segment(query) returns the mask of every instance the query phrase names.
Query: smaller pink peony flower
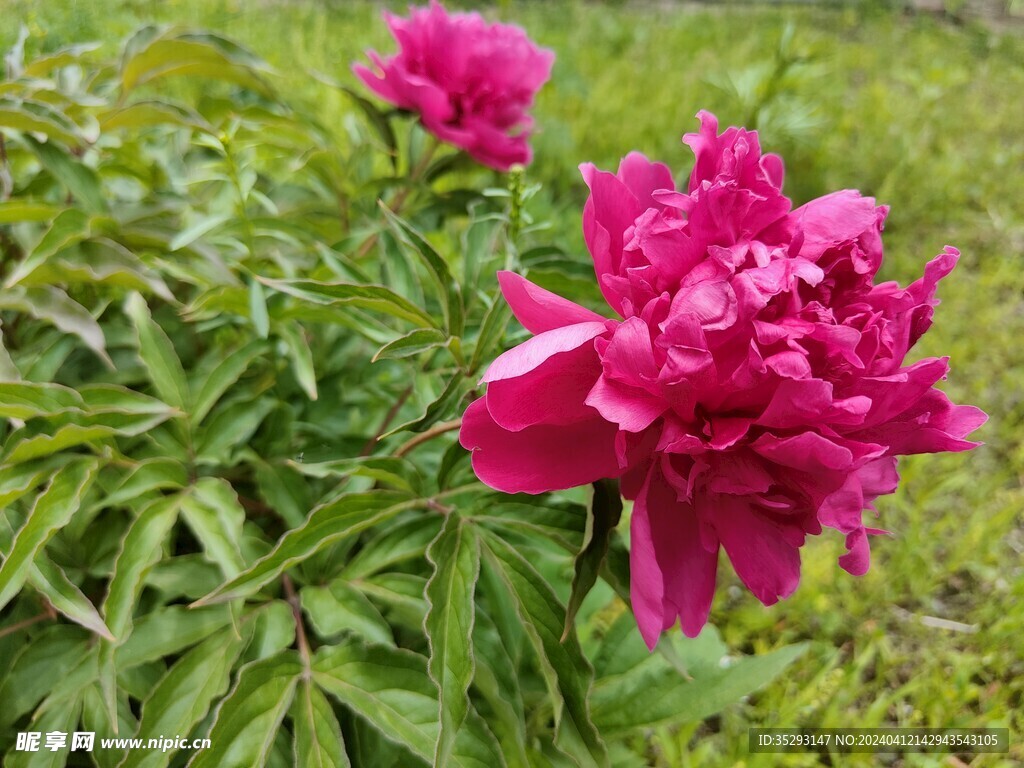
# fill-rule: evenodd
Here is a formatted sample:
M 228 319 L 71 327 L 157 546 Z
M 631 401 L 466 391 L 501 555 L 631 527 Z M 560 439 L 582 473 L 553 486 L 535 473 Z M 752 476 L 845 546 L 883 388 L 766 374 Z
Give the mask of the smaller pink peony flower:
M 686 192 L 676 190 L 669 169 L 632 152 L 615 174 L 581 166 L 591 193 L 583 212 L 583 229 L 601 291 L 618 318 L 609 320 L 508 272 L 499 273 L 501 288 L 516 317 L 534 337 L 497 358 L 483 377 L 488 391 L 465 412 L 460 438 L 480 479 L 497 490 L 536 494 L 618 476 L 624 496 L 635 502 L 631 519 L 631 601 L 642 635 L 652 649 L 661 632 L 680 622 L 685 635 L 696 636 L 707 621 L 714 594 L 719 554 L 723 550 L 742 582 L 767 606 L 794 593 L 800 578 L 800 546 L 828 526 L 846 536 L 840 567 L 857 576 L 870 567 L 868 535 L 882 533 L 861 519 L 877 497 L 896 490 L 898 455 L 967 450 L 978 444 L 965 438 L 987 418 L 978 408 L 953 404 L 935 384 L 947 375 L 947 358 L 928 358 L 906 365 L 905 356 L 932 323 L 937 283 L 952 271 L 959 254 L 949 246 L 924 267 L 924 276 L 907 287 L 873 281 L 882 261 L 882 226 L 888 209 L 850 189 L 830 194 L 794 210 L 782 192 L 783 166 L 779 157 L 761 152 L 756 133 L 732 127 L 719 134 L 714 116 L 701 112 L 701 132 L 683 137 L 697 157 Z
M 386 60 L 373 50 L 366 53 L 377 69 L 355 64 L 353 70 L 378 96 L 402 109 L 418 112 L 425 127 L 439 138 L 465 150 L 480 163 L 505 172 L 514 164 L 528 164 L 533 156 L 527 140 L 534 123 L 528 112 L 540 87 L 549 79 L 554 52 L 537 47 L 520 27 L 487 23 L 478 13 L 449 13 L 435 0 L 427 8 L 410 8 L 410 18 L 401 18 L 385 12 L 384 17 L 399 46 L 399 52 Z

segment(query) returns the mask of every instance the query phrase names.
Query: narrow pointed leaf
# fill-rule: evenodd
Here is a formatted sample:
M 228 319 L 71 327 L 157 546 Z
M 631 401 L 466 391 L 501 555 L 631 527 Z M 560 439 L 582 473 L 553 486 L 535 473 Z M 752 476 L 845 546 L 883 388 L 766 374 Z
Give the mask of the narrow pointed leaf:
M 5 606 L 21 588 L 29 576 L 34 558 L 56 532 L 68 523 L 79 507 L 86 491 L 94 478 L 97 466 L 93 460 L 83 460 L 67 466 L 55 476 L 47 488 L 36 500 L 24 524 L 15 534 L 8 554 L 0 568 L 0 607 Z
M 291 716 L 294 728 L 294 764 L 314 768 L 350 768 L 351 764 L 345 750 L 341 730 L 331 705 L 319 688 L 306 679 L 300 684 L 292 705 Z
M 551 587 L 526 559 L 502 539 L 489 533 L 484 536 L 485 551 L 505 585 L 536 652 L 555 712 L 556 745 L 583 765 L 609 766 L 609 761 L 605 746 L 591 718 L 588 699 L 592 681 L 592 670 L 573 633 L 564 643 L 561 638 L 564 622 L 564 609 Z
M 291 704 L 295 689 L 303 670 L 295 651 L 287 651 L 265 659 L 248 664 L 240 670 L 236 684 L 226 698 L 218 705 L 210 735 L 211 747 L 196 753 L 188 765 L 192 768 L 253 768 L 264 765 L 285 714 Z
M 622 504 L 617 481 L 604 479 L 594 482 L 590 507 L 583 545 L 574 562 L 574 574 L 571 593 L 567 608 L 562 639 L 565 640 L 571 632 L 576 615 L 584 599 L 596 582 L 603 562 L 608 550 L 610 537 L 621 517 Z
M 224 601 L 252 594 L 277 577 L 290 567 L 308 558 L 324 547 L 356 535 L 369 528 L 389 520 L 410 505 L 406 495 L 378 491 L 362 494 L 347 494 L 319 507 L 312 512 L 301 527 L 291 530 L 282 537 L 272 551 L 238 576 L 202 599 L 199 604 Z
M 137 293 L 132 293 L 126 303 L 125 310 L 134 325 L 138 342 L 139 355 L 160 398 L 168 404 L 183 410 L 188 410 L 190 403 L 189 389 L 181 363 L 170 340 L 161 328 L 153 320 L 144 299 Z
M 450 759 L 457 734 L 469 711 L 468 690 L 474 675 L 474 659 L 472 651 L 472 635 L 475 616 L 474 594 L 479 571 L 479 544 L 473 528 L 453 511 L 448 516 L 440 533 L 425 553 L 434 570 L 426 589 L 426 597 L 430 607 L 424 621 L 424 627 L 430 647 L 428 670 L 438 689 L 440 702 L 439 714 L 440 726 L 434 757 L 434 765 L 446 765 Z

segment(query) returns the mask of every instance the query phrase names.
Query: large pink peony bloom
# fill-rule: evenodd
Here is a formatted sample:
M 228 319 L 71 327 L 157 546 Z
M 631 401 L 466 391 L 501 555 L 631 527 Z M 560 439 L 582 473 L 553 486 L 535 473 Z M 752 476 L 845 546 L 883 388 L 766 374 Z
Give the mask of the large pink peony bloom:
M 887 209 L 849 189 L 828 195 L 795 210 L 781 191 L 784 166 L 778 156 L 761 154 L 756 133 L 731 127 L 719 136 L 714 116 L 701 112 L 701 132 L 684 137 L 697 157 L 687 191 L 675 191 L 670 170 L 633 152 L 622 161 L 617 175 L 582 165 L 590 193 L 582 221 L 602 293 L 622 319 L 606 319 L 509 272 L 498 274 L 503 293 L 519 321 L 536 336 L 497 358 L 484 375 L 488 391 L 465 411 L 461 435 L 480 480 L 501 491 L 537 493 L 619 476 L 624 496 L 635 501 L 631 523 L 631 596 L 639 627 L 649 647 L 678 620 L 689 637 L 700 633 L 712 604 L 720 546 L 747 587 L 767 606 L 794 592 L 800 577 L 799 547 L 825 525 L 844 533 L 847 550 L 839 565 L 858 576 L 869 568 L 868 534 L 882 533 L 862 523 L 862 511 L 897 486 L 896 455 L 970 449 L 978 444 L 964 439 L 987 418 L 977 407 L 955 405 L 934 385 L 948 373 L 947 358 L 929 358 L 904 366 L 905 355 L 931 324 L 937 283 L 954 268 L 959 252 L 948 247 L 925 267 L 924 277 L 906 288 L 872 281 L 883 259 L 880 234 Z
M 538 90 L 549 79 L 554 53 L 537 47 L 520 27 L 488 23 L 477 13 L 457 13 L 449 15 L 437 0 L 433 0 L 428 8 L 410 8 L 409 19 L 383 14 L 399 46 L 399 52 L 386 60 L 372 50 L 367 54 L 378 71 L 357 64 L 352 69 L 377 95 L 400 108 L 418 112 L 425 127 L 440 139 L 462 148 L 482 164 L 504 171 L 515 163 L 528 164 L 532 155 L 527 139 L 533 123 L 528 111 Z

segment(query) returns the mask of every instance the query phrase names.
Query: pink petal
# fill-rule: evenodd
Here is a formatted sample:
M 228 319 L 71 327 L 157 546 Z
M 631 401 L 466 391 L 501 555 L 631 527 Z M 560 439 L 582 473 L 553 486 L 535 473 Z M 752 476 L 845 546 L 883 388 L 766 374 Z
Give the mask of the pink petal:
M 592 322 L 603 322 L 604 318 L 594 312 L 538 286 L 513 272 L 499 271 L 497 275 L 502 292 L 517 319 L 530 332 L 537 334 L 571 325 Z
M 616 427 L 600 418 L 568 425 L 540 425 L 513 432 L 502 429 L 490 415 L 483 397 L 469 405 L 464 415 L 459 440 L 464 448 L 471 451 L 473 468 L 480 480 L 492 488 L 509 493 L 521 492 L 535 494 L 589 484 L 599 479 L 615 477 L 621 473 L 614 449 Z
M 553 355 L 577 349 L 606 331 L 604 322 L 585 322 L 544 332 L 509 350 L 498 357 L 489 367 L 481 381 L 490 382 L 519 377 L 537 368 Z

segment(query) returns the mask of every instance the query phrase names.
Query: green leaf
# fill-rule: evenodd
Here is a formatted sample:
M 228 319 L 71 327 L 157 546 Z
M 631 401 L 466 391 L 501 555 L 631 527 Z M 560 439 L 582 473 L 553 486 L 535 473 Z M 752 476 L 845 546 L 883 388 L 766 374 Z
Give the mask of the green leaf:
M 474 348 L 469 368 L 470 373 L 476 372 L 485 359 L 491 356 L 500 345 L 501 340 L 511 317 L 511 311 L 503 298 L 496 297 L 484 316 Z
M 68 465 L 54 477 L 46 489 L 36 500 L 24 524 L 15 535 L 8 554 L 0 568 L 0 607 L 5 606 L 19 591 L 29 576 L 34 558 L 56 532 L 67 524 L 78 509 L 84 496 L 96 473 L 97 465 L 95 461 L 83 460 Z
M 69 625 L 54 625 L 33 636 L 32 641 L 21 646 L 0 686 L 0 700 L 4 705 L 0 710 L 0 729 L 6 730 L 21 716 L 30 711 L 64 679 L 68 677 L 93 653 L 88 634 L 77 627 Z
M 302 607 L 308 616 L 317 634 L 325 639 L 350 629 L 370 642 L 394 646 L 394 637 L 391 629 L 380 613 L 364 594 L 343 579 L 334 579 L 326 587 L 308 586 L 303 588 L 300 594 Z
M 384 359 L 399 359 L 413 356 L 418 354 L 444 345 L 448 338 L 443 332 L 432 328 L 423 328 L 414 330 L 409 333 L 390 342 L 379 349 L 372 359 L 373 362 Z
M 161 554 L 163 544 L 168 540 L 168 535 L 175 522 L 186 491 L 175 495 L 161 498 L 142 509 L 127 531 L 116 559 L 103 609 L 107 625 L 119 642 L 123 642 L 131 630 L 133 611 L 146 574 Z
M 428 761 L 432 760 L 439 733 L 435 688 L 426 671 L 426 658 L 405 650 L 351 643 L 319 648 L 313 662 L 313 679 L 317 684 L 375 727 L 387 738 L 405 746 L 416 755 Z M 452 756 L 445 768 L 494 768 L 505 764 L 497 745 L 480 718 L 473 713 L 458 732 Z
M 294 765 L 312 768 L 350 768 L 351 764 L 345 750 L 341 730 L 331 705 L 322 692 L 307 679 L 300 683 L 292 705 L 291 716 L 294 727 Z
M 317 400 L 318 395 L 313 356 L 305 330 L 299 324 L 281 323 L 276 326 L 275 331 L 285 344 L 288 351 L 288 355 L 292 362 L 292 369 L 298 382 L 310 400 Z
M 174 252 L 186 247 L 205 235 L 232 219 L 232 214 L 220 214 L 204 217 L 184 229 L 171 239 L 168 245 L 168 250 Z
M 223 479 L 208 477 L 199 480 L 194 486 L 191 494 L 182 497 L 181 516 L 202 546 L 208 560 L 219 565 L 225 577 L 230 579 L 238 575 L 245 567 L 245 561 L 241 549 L 242 530 L 245 519 L 245 512 L 238 500 L 237 495 L 228 482 Z
M 134 130 L 157 126 L 175 126 L 197 128 L 209 133 L 213 130 L 202 116 L 188 107 L 164 101 L 144 100 L 123 106 L 118 106 L 97 115 L 101 127 L 104 132 L 125 129 Z M 170 250 L 178 250 L 172 246 Z
M 53 415 L 71 411 L 78 411 L 84 408 L 85 402 L 75 390 L 54 383 L 16 382 L 0 383 L 0 417 L 25 420 L 30 418 Z
M 28 574 L 28 583 L 43 595 L 57 611 L 63 614 L 72 621 L 107 639 L 113 639 L 95 607 L 79 589 L 55 563 L 43 552 L 38 552 Z M 14 537 L 14 531 L 6 518 L 0 515 L 0 552 L 6 560 Z
M 28 314 L 38 319 L 51 324 L 63 332 L 77 337 L 109 366 L 113 369 L 113 364 L 107 354 L 104 334 L 99 325 L 87 309 L 70 298 L 64 291 L 52 286 L 14 286 L 6 290 L 0 292 L 0 309 L 10 309 Z
M 227 691 L 232 669 L 246 642 L 229 629 L 220 632 L 195 647 L 175 662 L 157 684 L 143 704 L 136 738 L 148 739 L 174 734 L 188 734 L 205 717 L 213 701 Z M 119 768 L 163 768 L 168 765 L 174 755 L 173 751 L 133 749 L 126 752 Z
M 382 439 L 404 431 L 421 432 L 432 426 L 448 415 L 454 413 L 465 396 L 472 388 L 472 383 L 458 371 L 449 381 L 442 392 L 427 408 L 422 416 L 393 428 L 381 436 Z
M 548 688 L 554 710 L 557 746 L 575 759 L 587 765 L 609 766 L 609 762 L 604 743 L 590 716 L 588 699 L 592 678 L 592 670 L 574 633 L 565 642 L 561 641 L 565 612 L 554 591 L 527 560 L 503 540 L 486 531 L 483 539 L 486 544 L 485 551 L 508 591 L 539 660 L 543 676 Z
M 111 490 L 101 502 L 104 508 L 112 508 L 128 504 L 158 490 L 177 490 L 183 488 L 188 482 L 187 469 L 181 462 L 167 458 L 153 458 L 136 464 L 117 486 Z
M 224 605 L 190 608 L 180 605 L 173 605 L 149 611 L 134 621 L 131 633 L 124 642 L 117 647 L 115 654 L 116 668 L 122 671 L 175 654 L 209 637 L 229 624 L 232 618 L 228 605 Z
M 204 379 L 194 399 L 191 417 L 194 423 L 200 423 L 206 416 L 224 393 L 238 381 L 255 359 L 259 357 L 266 349 L 266 344 L 260 340 L 254 340 L 242 347 L 233 351 L 221 360 L 217 365 Z
M 70 155 L 52 142 L 40 142 L 26 135 L 23 139 L 42 165 L 56 182 L 66 187 L 70 194 L 89 212 L 98 213 L 107 210 L 106 200 L 101 187 L 99 178 L 95 171 Z
M 197 752 L 189 764 L 190 768 L 255 768 L 264 764 L 282 721 L 291 704 L 295 689 L 303 669 L 295 651 L 286 651 L 275 656 L 248 664 L 240 670 L 236 684 L 226 698 L 218 705 L 210 734 L 211 748 Z
M 390 121 L 384 113 L 371 102 L 356 91 L 337 80 L 314 70 L 313 76 L 318 80 L 345 93 L 349 96 L 366 117 L 377 133 L 388 152 L 393 168 L 397 170 L 398 152 L 397 140 Z
M 259 338 L 266 339 L 269 334 L 270 321 L 263 286 L 258 280 L 250 279 L 248 283 L 249 315 Z
M 10 465 L 51 455 L 60 451 L 113 436 L 118 431 L 111 427 L 103 425 L 83 426 L 75 424 L 68 424 L 58 429 L 52 434 L 41 434 L 18 441 L 3 457 L 4 463 Z
M 588 511 L 583 505 L 544 496 L 487 494 L 476 501 L 466 513 L 474 519 L 496 528 L 523 532 L 530 536 L 539 535 L 556 543 L 571 553 L 576 553 L 581 549 L 587 523 Z
M 149 40 L 139 39 L 138 44 L 127 47 L 121 70 L 121 87 L 125 94 L 142 85 L 166 77 L 205 77 L 234 83 L 268 96 L 273 91 L 261 74 L 269 69 L 252 55 L 225 39 L 210 33 L 192 33 L 152 36 L 148 33 Z
M 180 361 L 170 340 L 161 328 L 153 320 L 144 299 L 137 293 L 131 293 L 125 304 L 125 311 L 134 326 L 138 343 L 139 355 L 159 396 L 168 404 L 187 412 L 190 405 L 190 396 L 188 384 Z
M 67 145 L 74 146 L 81 144 L 83 139 L 77 127 L 64 115 L 45 103 L 37 101 L 22 100 L 17 103 L 3 96 L 0 100 L 0 128 L 6 128 L 25 133 L 42 134 Z
M 343 282 L 329 283 L 298 279 L 290 280 L 278 280 L 266 278 L 259 278 L 263 284 L 278 291 L 317 305 L 328 306 L 339 306 L 350 305 L 387 314 L 425 328 L 436 327 L 435 321 L 427 312 L 384 286 L 374 285 L 361 285 Z
M 51 221 L 64 209 L 53 205 L 20 199 L 13 199 L 5 201 L 0 201 L 0 224 L 11 224 L 23 222 L 34 222 L 39 223 Z
M 383 570 L 394 570 L 398 564 L 412 560 L 422 560 L 425 556 L 425 550 L 439 532 L 443 521 L 436 515 L 415 514 L 406 520 L 394 523 L 366 542 L 360 548 L 347 562 L 342 571 L 345 578 L 351 581 L 364 579 Z
M 27 725 L 26 730 L 44 734 L 55 732 L 67 735 L 67 745 L 65 749 L 54 750 L 46 749 L 44 741 L 38 751 L 12 751 L 4 761 L 6 768 L 60 768 L 66 764 L 71 736 L 79 720 L 82 709 L 82 692 L 77 692 L 70 697 L 49 697 L 35 712 L 32 719 Z
M 200 604 L 225 601 L 252 594 L 277 577 L 290 567 L 308 558 L 324 547 L 357 535 L 367 529 L 391 519 L 403 510 L 418 503 L 408 501 L 407 495 L 390 492 L 376 491 L 362 494 L 346 494 L 313 510 L 301 527 L 288 531 L 278 542 L 272 551 L 238 576 L 196 603 Z
M 725 657 L 725 649 L 710 626 L 696 640 L 678 639 L 672 644 L 682 658 L 697 653 L 705 658 L 688 667 L 689 679 L 667 661 L 663 655 L 643 652 L 643 643 L 631 614 L 625 613 L 609 633 L 615 650 L 602 650 L 602 655 L 616 658 L 616 663 L 594 687 L 592 702 L 594 720 L 604 735 L 611 737 L 620 736 L 632 730 L 655 727 L 661 724 L 699 722 L 762 687 L 776 677 L 806 650 L 806 644 L 785 646 L 769 653 L 733 660 Z M 626 668 L 625 658 L 640 661 Z M 626 630 L 615 629 L 621 622 L 626 624 Z
M 567 638 L 573 627 L 576 615 L 584 599 L 596 582 L 603 562 L 608 550 L 610 537 L 621 517 L 622 509 L 622 502 L 617 481 L 605 479 L 593 482 L 592 496 L 583 545 L 574 561 L 574 574 L 571 593 L 567 608 L 562 639 Z
M 475 666 L 472 651 L 472 635 L 475 616 L 474 597 L 480 562 L 479 543 L 473 528 L 453 511 L 447 517 L 444 527 L 428 549 L 426 555 L 434 570 L 426 588 L 426 597 L 430 607 L 424 621 L 424 628 L 430 647 L 428 671 L 438 688 L 440 704 L 439 714 L 440 726 L 434 757 L 434 765 L 446 765 L 450 759 L 457 734 L 469 712 L 468 690 L 474 675 Z
M 63 250 L 82 241 L 90 236 L 90 215 L 76 208 L 67 208 L 59 212 L 36 246 L 28 255 L 13 271 L 4 283 L 9 288 L 18 283 L 42 264 L 51 259 Z
M 403 457 L 384 456 L 378 457 L 370 457 L 352 458 L 313 463 L 289 461 L 288 466 L 305 476 L 320 478 L 339 478 L 350 476 L 368 477 L 397 489 L 415 492 L 421 489 L 423 481 L 415 465 Z
M 462 333 L 464 321 L 464 313 L 460 286 L 453 278 L 446 262 L 423 235 L 410 224 L 390 210 L 384 203 L 380 202 L 380 206 L 397 240 L 413 247 L 427 268 L 440 294 L 445 316 L 445 326 L 450 336 L 458 336 Z

